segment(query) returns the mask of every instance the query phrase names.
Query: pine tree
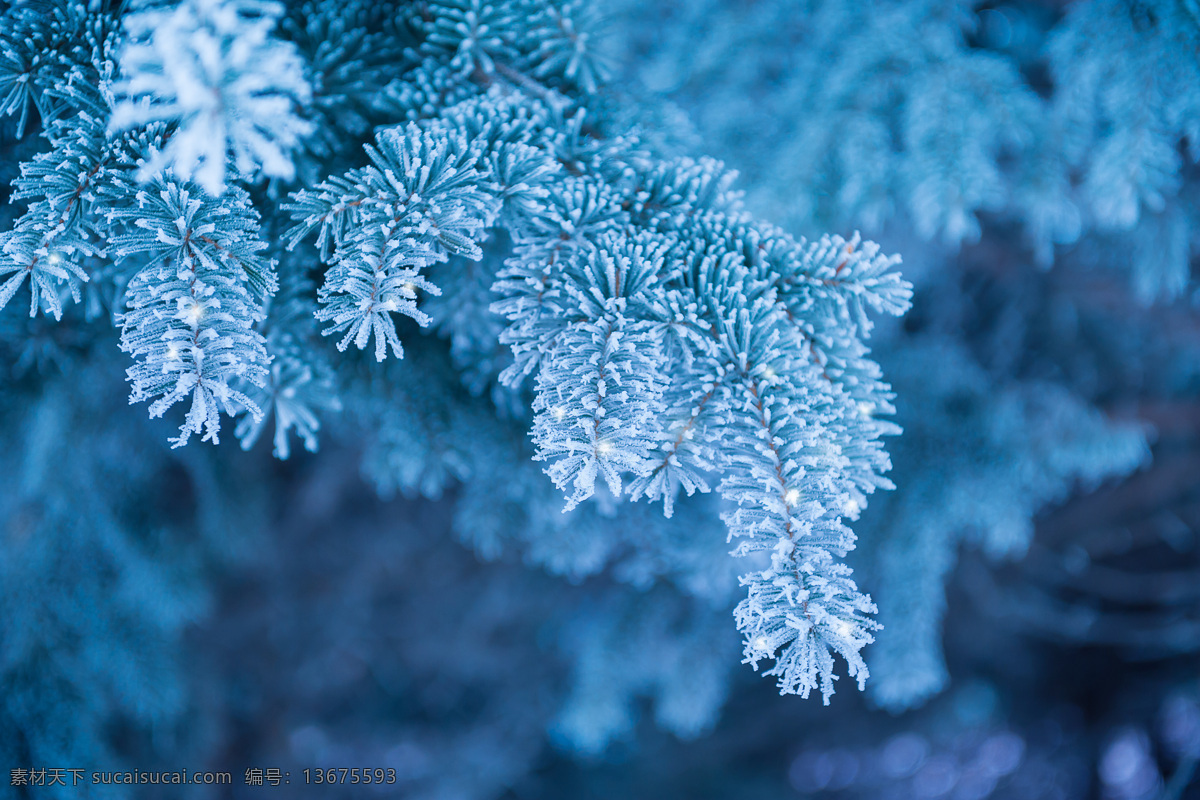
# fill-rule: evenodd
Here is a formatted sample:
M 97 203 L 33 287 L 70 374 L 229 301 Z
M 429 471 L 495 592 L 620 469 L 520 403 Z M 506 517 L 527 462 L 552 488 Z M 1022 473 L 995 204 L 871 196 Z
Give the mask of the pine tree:
M 488 761 L 487 748 L 503 749 L 500 718 L 520 718 L 522 748 L 544 727 L 560 748 L 595 756 L 636 730 L 639 703 L 683 739 L 711 729 L 743 665 L 763 666 L 782 694 L 818 693 L 827 705 L 842 673 L 868 689 L 870 702 L 895 711 L 921 704 L 948 684 L 941 630 L 947 583 L 962 544 L 1013 562 L 1031 548 L 1035 516 L 1079 487 L 1091 488 L 1145 465 L 1153 431 L 1137 421 L 1104 414 L 1134 393 L 1186 398 L 1195 391 L 1195 347 L 1152 338 L 1122 317 L 1099 346 L 1082 332 L 1098 314 L 1079 281 L 1094 264 L 1121 260 L 1139 303 L 1169 302 L 1194 292 L 1200 19 L 1190 0 L 1088 0 L 1058 14 L 1020 2 L 985 7 L 959 0 L 646 4 L 620 0 L 19 0 L 0 13 L 0 419 L 4 474 L 16 476 L 0 494 L 0 750 L 12 762 L 125 761 L 202 752 L 222 722 L 185 734 L 194 689 L 177 657 L 188 622 L 204 616 L 211 574 L 242 557 L 235 534 L 258 542 L 262 513 L 310 468 L 341 476 L 351 455 L 378 496 L 434 499 L 450 530 L 482 559 L 507 600 L 460 586 L 428 613 L 406 616 L 425 655 L 416 675 L 444 673 L 468 684 L 489 668 L 483 654 L 433 656 L 442 645 L 427 629 L 455 630 L 454 646 L 483 652 L 505 608 L 552 642 L 547 656 L 500 652 L 514 670 L 545 660 L 562 692 L 534 709 L 479 712 L 493 726 L 479 755 L 469 733 L 440 740 L 443 763 L 456 752 Z M 329 569 L 364 577 L 388 557 L 431 563 L 430 572 L 387 579 L 445 590 L 436 569 L 466 574 L 408 541 L 370 546 Z M 319 571 L 325 554 L 291 552 L 276 577 Z M 305 727 L 292 752 L 334 753 Z M 351 641 L 330 619 L 312 619 L 321 637 Z M 111 390 L 124 372 L 132 409 L 120 409 Z M 436 796 L 447 784 L 412 779 L 406 790 Z M 517 590 L 521 568 L 550 573 Z
M 380 484 L 437 492 L 451 476 L 470 484 L 495 456 L 475 440 L 477 428 L 500 425 L 511 410 L 533 441 L 496 441 L 511 459 L 541 462 L 548 480 L 565 492 L 562 510 L 623 497 L 661 502 L 668 519 L 685 495 L 719 490 L 736 556 L 753 556 L 736 618 L 749 664 L 770 661 L 782 692 L 833 694 L 836 653 L 862 685 L 867 673 L 859 651 L 872 639 L 874 607 L 841 560 L 855 543 L 845 516 L 888 480 L 881 438 L 899 429 L 860 409 L 889 410 L 891 396 L 864 344 L 875 313 L 902 314 L 911 294 L 891 259 L 857 237 L 798 240 L 744 212 L 719 162 L 656 155 L 607 108 L 618 96 L 601 93 L 604 60 L 589 49 L 590 12 L 581 4 L 550 2 L 400 4 L 385 15 L 326 3 L 294 8 L 245 0 L 189 0 L 172 9 L 64 2 L 17 5 L 4 16 L 5 107 L 24 138 L 40 118 L 40 152 L 23 162 L 13 200 L 22 211 L 3 241 L 3 306 L 29 290 L 31 311 L 69 320 L 109 316 L 120 328 L 120 349 L 129 354 L 130 403 L 148 402 L 152 419 L 186 404 L 175 448 L 195 434 L 217 443 L 227 415 L 250 447 L 273 409 L 276 455 L 287 457 L 290 427 L 314 450 L 321 416 L 343 406 L 379 409 L 366 439 L 390 453 L 367 461 Z M 336 358 L 319 339 L 328 335 L 340 352 L 369 349 L 378 363 L 437 346 L 411 331 L 413 322 L 467 346 L 468 385 L 499 400 L 444 419 L 445 437 L 415 451 L 405 445 L 425 420 L 400 420 L 388 398 L 421 373 Z M 318 37 L 336 31 L 353 41 L 387 36 L 406 56 L 394 70 L 367 70 L 361 80 L 386 80 L 363 113 L 376 128 L 359 157 L 348 147 L 334 155 L 316 128 L 341 109 L 321 100 L 366 51 Z M 340 166 L 312 185 L 288 182 L 316 171 L 318 160 Z M 552 546 L 557 564 L 578 560 L 569 538 Z M 565 536 L 572 522 L 553 522 L 547 536 Z M 476 312 L 454 315 L 460 295 Z

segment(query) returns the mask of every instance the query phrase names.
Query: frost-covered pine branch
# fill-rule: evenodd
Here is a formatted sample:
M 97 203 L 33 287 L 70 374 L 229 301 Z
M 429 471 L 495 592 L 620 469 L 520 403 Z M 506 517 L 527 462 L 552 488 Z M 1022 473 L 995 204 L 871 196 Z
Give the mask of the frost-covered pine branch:
M 151 8 L 126 15 L 124 23 L 131 39 L 121 54 L 121 79 L 113 89 L 124 98 L 116 106 L 109 124 L 117 131 L 161 120 L 177 126 L 161 151 L 153 155 L 138 171 L 142 180 L 152 177 L 168 166 L 182 179 L 195 179 L 209 194 L 220 195 L 226 186 L 227 158 L 236 175 L 250 176 L 260 173 L 285 180 L 295 175 L 292 153 L 314 126 L 299 115 L 312 93 L 296 46 L 271 37 L 283 4 L 258 0 L 187 0 L 171 10 Z
M 530 116 L 514 102 L 517 85 L 506 91 L 493 88 L 427 124 L 381 133 L 370 165 L 298 194 L 290 207 L 298 222 L 293 242 L 312 231 L 332 262 L 318 317 L 341 321 L 327 332 L 347 331 L 338 345 L 365 347 L 374 332 L 376 358 L 386 356 L 385 341 L 399 355 L 392 313 L 428 320 L 399 302 L 415 300 L 415 288 L 441 293 L 420 275 L 426 264 L 454 255 L 483 256 L 470 238 L 481 240 L 499 199 L 504 202 L 495 223 L 507 227 L 515 252 L 497 273 L 495 310 L 510 320 L 500 339 L 512 347 L 514 362 L 495 378 L 514 388 L 535 374 L 533 441 L 555 484 L 569 489 L 568 509 L 595 493 L 598 478 L 618 497 L 631 480 L 635 493 L 672 504 L 677 487 L 708 489 L 702 474 L 733 474 L 725 495 L 764 513 L 778 498 L 742 491 L 765 476 L 758 464 L 731 454 L 747 442 L 738 425 L 773 440 L 770 418 L 738 395 L 748 386 L 757 391 L 763 369 L 813 396 L 815 405 L 795 409 L 815 431 L 828 414 L 827 440 L 808 469 L 829 469 L 809 482 L 804 472 L 790 477 L 783 496 L 805 497 L 804 514 L 838 517 L 886 482 L 878 475 L 888 467 L 877 438 L 895 429 L 861 412 L 866 405 L 886 411 L 889 396 L 857 337 L 870 332 L 867 307 L 897 313 L 906 307 L 909 290 L 873 247 L 831 238 L 810 247 L 743 215 L 714 162 L 640 163 L 636 152 L 616 150 L 612 177 L 575 175 L 552 166 L 563 159 L 552 107 Z M 869 639 L 866 601 L 835 562 L 853 545 L 847 528 L 834 536 L 785 526 L 765 532 L 731 515 L 737 534 L 793 542 L 787 563 L 813 571 L 791 591 L 766 597 L 759 591 L 738 620 L 751 639 L 770 627 L 780 654 L 785 690 L 832 692 L 830 646 L 851 658 L 855 675 L 862 671 L 856 652 Z M 712 401 L 712 423 L 687 429 L 706 438 L 685 449 L 672 444 L 681 431 L 664 399 L 706 395 Z M 814 625 L 787 639 L 762 619 L 802 607 L 811 591 Z M 512 182 L 512 151 L 538 183 Z M 660 459 L 685 478 L 666 480 Z M 434 150 L 433 140 L 445 141 L 454 158 Z M 411 287 L 407 296 L 391 299 L 392 286 Z M 488 194 L 466 192 L 472 177 Z
M 121 260 L 147 259 L 127 287 L 127 309 L 121 316 L 121 348 L 136 360 L 127 372 L 133 388 L 131 402 L 151 400 L 150 415 L 157 418 L 179 401 L 192 401 L 175 446 L 185 445 L 193 432 L 217 442 L 220 428 L 219 412 L 233 413 L 244 407 L 253 418 L 263 413 L 236 385 L 239 380 L 261 387 L 266 381 L 269 360 L 262 335 L 253 326 L 261 319 L 262 299 L 275 291 L 275 275 L 257 253 L 266 245 L 256 240 L 257 220 L 243 192 L 231 192 L 221 199 L 198 197 L 176 184 L 161 184 L 137 192 L 134 207 L 113 207 L 108 216 L 128 223 L 129 232 L 113 239 L 114 254 Z
M 436 491 L 449 479 L 478 480 L 486 462 L 504 447 L 540 464 L 575 514 L 621 499 L 660 501 L 669 518 L 687 496 L 714 490 L 736 508 L 724 515 L 739 555 L 774 554 L 743 577 L 749 594 L 736 613 L 751 663 L 772 657 L 784 692 L 832 694 L 836 654 L 865 678 L 860 648 L 872 638 L 871 606 L 841 563 L 855 539 L 843 520 L 855 518 L 890 466 L 880 438 L 890 434 L 891 393 L 864 345 L 874 315 L 904 313 L 912 291 L 873 244 L 834 236 L 801 241 L 747 213 L 719 161 L 660 155 L 614 111 L 600 88 L 607 70 L 594 38 L 593 5 L 559 0 L 449 1 L 398 7 L 391 22 L 362 7 L 316 2 L 287 17 L 279 4 L 246 0 L 186 0 L 173 7 L 93 8 L 75 0 L 55 0 L 50 9 L 19 10 L 7 32 L 5 86 L 18 86 L 25 44 L 14 38 L 55 13 L 68 21 L 56 35 L 72 43 L 78 27 L 98 30 L 54 84 L 56 120 L 41 130 L 50 148 L 25 163 L 17 201 L 29 203 L 5 242 L 3 303 L 30 284 L 32 307 L 65 316 L 63 297 L 89 285 L 89 313 L 107 311 L 120 326 L 134 402 L 148 401 L 151 418 L 187 403 L 176 445 L 219 438 L 223 415 L 243 415 L 236 434 L 251 446 L 273 416 L 275 452 L 287 457 L 291 432 L 313 450 L 322 415 L 347 405 L 382 425 L 367 459 L 394 473 L 386 482 Z M 491 424 L 522 418 L 533 445 L 464 435 L 481 417 L 457 421 L 439 409 L 436 433 L 403 430 L 386 385 L 403 377 L 385 364 L 414 343 L 414 324 L 452 339 L 451 373 L 497 398 Z M 533 527 L 562 540 L 529 542 L 538 559 L 565 573 L 603 558 L 564 524 L 543 519 Z M 371 350 L 375 366 L 325 354 L 313 323 L 344 353 Z M 2 109 L 25 115 L 32 99 L 13 89 Z M 367 59 L 368 44 L 399 55 L 392 66 Z M 341 101 L 371 123 L 334 122 Z M 368 135 L 360 152 L 336 139 Z M 347 73 L 361 67 L 372 97 Z M 262 175 L 276 180 L 265 192 L 254 187 Z M 458 295 L 474 312 L 455 311 Z

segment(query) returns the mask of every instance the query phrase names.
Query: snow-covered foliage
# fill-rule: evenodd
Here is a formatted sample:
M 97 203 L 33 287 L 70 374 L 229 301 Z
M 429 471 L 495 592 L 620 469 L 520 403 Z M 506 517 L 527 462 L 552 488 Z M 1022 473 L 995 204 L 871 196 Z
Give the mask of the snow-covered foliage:
M 311 89 L 304 76 L 304 64 L 294 44 L 273 39 L 270 34 L 284 8 L 279 3 L 256 0 L 189 0 L 170 10 L 150 8 L 127 15 L 123 22 L 130 39 L 120 56 L 119 80 L 111 89 L 124 99 L 115 107 L 109 126 L 122 130 L 160 120 L 176 126 L 162 150 L 151 155 L 138 173 L 145 180 L 169 167 L 180 179 L 197 181 L 212 196 L 224 192 L 228 159 L 236 175 L 251 178 L 258 173 L 288 180 L 295 174 L 291 153 L 314 126 L 297 113 L 311 98 Z
M 418 308 L 418 291 L 438 295 L 442 290 L 423 275 L 428 266 L 452 258 L 483 259 L 478 241 L 488 226 L 502 225 L 515 245 L 496 276 L 494 311 L 509 319 L 499 341 L 512 347 L 513 362 L 492 378 L 515 391 L 535 371 L 533 441 L 554 484 L 569 491 L 566 510 L 594 495 L 598 477 L 616 498 L 631 478 L 636 495 L 673 503 L 679 486 L 708 488 L 699 475 L 724 476 L 722 494 L 743 508 L 728 515 L 732 536 L 744 537 L 738 555 L 776 547 L 777 565 L 750 581 L 751 598 L 737 617 L 748 642 L 771 640 L 771 648 L 748 645 L 748 661 L 779 655 L 780 688 L 805 695 L 819 684 L 825 697 L 833 692 L 831 648 L 849 659 L 855 673 L 864 672 L 857 653 L 870 638 L 869 604 L 836 561 L 853 547 L 853 536 L 839 521 L 849 497 L 860 503 L 883 481 L 887 463 L 878 438 L 896 429 L 859 413 L 862 403 L 886 408 L 890 397 L 860 339 L 870 331 L 869 310 L 899 313 L 907 306 L 909 289 L 873 245 L 831 237 L 807 245 L 744 214 L 715 161 L 657 162 L 619 143 L 588 154 L 582 176 L 563 169 L 571 143 L 554 124 L 555 110 L 534 97 L 517 104 L 511 90 L 494 89 L 450 108 L 439 120 L 383 131 L 370 152 L 372 164 L 297 194 L 289 208 L 298 222 L 292 242 L 312 231 L 331 262 L 316 317 L 335 323 L 325 333 L 345 333 L 337 346 L 364 348 L 374 336 L 376 360 L 402 353 L 392 314 L 399 312 L 428 325 L 432 319 Z M 786 590 L 765 593 L 760 585 L 796 570 Z M 564 123 L 578 126 L 582 109 Z
M 642 737 L 642 716 L 681 739 L 715 734 L 726 702 L 759 743 L 797 725 L 874 712 L 781 699 L 740 662 L 772 678 L 779 692 L 829 701 L 842 676 L 866 691 L 867 705 L 897 712 L 929 702 L 939 731 L 975 730 L 955 745 L 881 746 L 880 768 L 917 794 L 951 797 L 950 767 L 1021 796 L 1019 746 L 989 718 L 968 723 L 971 689 L 953 672 L 1001 640 L 1002 624 L 1082 642 L 1122 642 L 1139 658 L 1200 651 L 1194 612 L 1194 410 L 1200 379 L 1193 268 L 1200 197 L 1200 17 L 1192 0 L 1084 0 L 1070 5 L 956 0 L 687 0 L 24 0 L 0 5 L 0 608 L 0 753 L 15 764 L 261 761 L 301 768 L 368 762 L 398 770 L 397 793 L 414 797 L 560 796 L 519 786 L 562 767 L 541 745 L 596 759 Z M 1131 473 L 1174 470 L 1151 489 L 1154 536 L 1118 513 L 1073 527 L 1047 520 L 1057 505 Z M 842 769 L 886 735 L 872 730 L 867 749 L 807 743 L 789 770 L 746 790 L 759 797 L 786 772 L 794 789 L 872 792 L 872 768 Z M 943 639 L 955 594 L 975 594 L 996 628 Z M 1120 573 L 1125 538 L 1172 548 L 1161 582 L 1145 560 Z M 1026 695 L 1052 683 L 1021 668 Z M 706 796 L 693 782 L 672 782 L 677 795 Z M 272 656 L 243 671 L 242 650 Z M 1050 524 L 1070 533 L 1039 543 Z
M 437 3 L 411 22 L 423 58 L 393 77 L 395 102 L 409 105 L 399 124 L 379 126 L 360 164 L 276 203 L 226 185 L 226 173 L 249 184 L 259 173 L 287 180 L 295 174 L 289 155 L 311 126 L 295 115 L 322 77 L 295 44 L 272 38 L 281 5 L 190 0 L 172 9 L 86 10 L 69 1 L 58 11 L 113 32 L 83 57 L 76 83 L 91 79 L 100 101 L 78 89 L 67 90 L 60 126 L 45 129 L 52 148 L 22 169 L 30 205 L 12 235 L 6 302 L 29 275 L 38 304 L 61 316 L 59 284 L 78 295 L 80 282 L 109 279 L 122 349 L 133 355 L 131 402 L 149 400 L 151 418 L 189 402 L 176 447 L 195 434 L 217 442 L 223 414 L 244 414 L 243 441 L 258 437 L 268 383 L 324 371 L 295 345 L 311 334 L 296 307 L 306 303 L 340 350 L 372 347 L 376 361 L 404 356 L 398 319 L 435 324 L 424 305 L 444 290 L 429 278 L 437 265 L 482 260 L 484 245 L 502 234 L 512 245 L 508 258 L 490 258 L 493 302 L 457 322 L 469 331 L 492 313 L 508 322 L 493 340 L 512 349 L 509 364 L 479 377 L 517 398 L 531 375 L 534 458 L 566 496 L 565 511 L 593 497 L 600 477 L 609 495 L 661 500 L 669 517 L 680 492 L 719 490 L 737 508 L 724 514 L 738 556 L 771 551 L 771 565 L 745 575 L 748 597 L 735 613 L 750 663 L 774 659 L 781 691 L 831 696 L 838 653 L 862 685 L 867 673 L 859 652 L 871 639 L 873 606 L 841 562 L 855 540 L 842 518 L 882 485 L 889 465 L 880 437 L 899 430 L 860 409 L 888 412 L 891 396 L 864 344 L 875 313 L 902 314 L 911 290 L 874 244 L 837 237 L 800 241 L 744 212 L 719 162 L 654 156 L 588 100 L 604 70 L 590 53 L 582 3 Z M 277 289 L 275 263 L 265 258 L 261 217 L 285 213 L 296 222 L 285 241 L 300 254 L 311 232 L 326 270 L 317 296 L 293 293 L 285 319 L 268 320 L 268 306 Z M 317 416 L 275 389 L 276 452 L 285 456 L 290 426 L 314 449 Z M 35 168 L 44 161 L 75 178 L 34 184 Z M 29 24 L 54 8 L 29 7 L 10 15 Z M 316 267 L 281 251 L 280 270 Z M 264 322 L 284 352 L 272 366 Z M 339 405 L 331 382 L 320 407 Z M 457 476 L 476 468 L 468 455 Z

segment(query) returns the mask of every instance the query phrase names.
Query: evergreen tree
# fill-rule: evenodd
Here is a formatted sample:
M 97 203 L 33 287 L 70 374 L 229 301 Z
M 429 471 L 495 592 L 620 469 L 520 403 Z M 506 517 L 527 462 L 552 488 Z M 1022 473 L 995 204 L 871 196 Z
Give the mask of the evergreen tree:
M 1010 564 L 1032 550 L 1040 510 L 1146 465 L 1155 429 L 1119 409 L 1144 397 L 1194 398 L 1198 377 L 1188 309 L 1172 317 L 1186 334 L 1144 345 L 1154 302 L 1180 309 L 1191 293 L 1200 131 L 1200 19 L 1191 0 L 1088 0 L 1060 13 L 1029 3 L 977 5 L 959 0 L 631 3 L 620 0 L 18 0 L 0 14 L 0 174 L 11 187 L 0 206 L 0 432 L 6 487 L 0 494 L 0 753 L 12 764 L 169 764 L 185 755 L 215 765 L 230 727 L 262 725 L 248 706 L 186 730 L 214 674 L 183 667 L 184 631 L 266 557 L 273 528 L 308 531 L 289 497 L 329 529 L 267 570 L 276 591 L 326 568 L 355 589 L 314 611 L 306 634 L 277 609 L 251 616 L 283 654 L 309 633 L 332 659 L 288 667 L 296 693 L 318 699 L 341 690 L 334 655 L 352 653 L 405 706 L 292 733 L 290 756 L 341 762 L 381 753 L 376 729 L 401 742 L 385 758 L 411 767 L 398 788 L 415 796 L 494 796 L 530 769 L 543 730 L 560 748 L 594 757 L 634 733 L 643 698 L 658 725 L 686 739 L 710 730 L 738 677 L 736 647 L 785 694 L 832 696 L 842 674 L 894 712 L 924 703 L 948 684 L 941 629 L 960 543 Z M 405 495 L 404 510 L 437 509 L 396 535 L 368 511 L 355 518 L 350 458 L 379 496 Z M 1138 297 L 1110 321 L 1081 286 L 1092 264 L 1123 261 L 1122 293 Z M 373 617 L 385 583 L 448 596 L 429 609 L 400 606 L 394 645 L 371 640 L 388 623 Z M 499 696 L 438 727 L 439 677 Z M 478 783 L 403 761 L 416 750 L 480 765 Z M 455 549 L 418 540 L 440 524 L 491 566 L 470 566 Z M 503 644 L 509 629 L 550 641 L 543 655 Z M 552 702 L 516 688 L 520 670 L 554 685 Z M 1173 653 L 1200 650 L 1200 637 L 1174 627 Z M 123 368 L 133 410 L 113 401 Z M 996 759 L 1013 742 L 992 731 Z M 343 529 L 350 551 L 328 550 Z

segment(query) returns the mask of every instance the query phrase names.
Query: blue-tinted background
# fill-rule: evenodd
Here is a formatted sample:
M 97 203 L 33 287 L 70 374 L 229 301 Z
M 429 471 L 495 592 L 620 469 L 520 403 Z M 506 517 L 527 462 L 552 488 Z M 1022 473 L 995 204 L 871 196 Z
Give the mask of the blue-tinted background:
M 449 432 L 491 399 L 464 390 L 437 335 L 413 346 L 384 407 L 331 417 L 319 453 L 274 460 L 264 443 L 246 453 L 234 441 L 169 450 L 170 425 L 126 404 L 125 360 L 105 322 L 27 320 L 18 301 L 0 313 L 0 759 L 58 767 L 232 770 L 233 790 L 189 789 L 191 797 L 365 797 L 369 790 L 297 786 L 305 767 L 390 767 L 399 781 L 380 796 L 423 798 L 1036 798 L 1200 796 L 1190 778 L 1200 751 L 1200 315 L 1196 309 L 1197 153 L 1200 149 L 1200 13 L 1192 0 L 978 3 L 701 0 L 650 4 L 612 0 L 595 5 L 612 78 L 605 100 L 665 154 L 712 155 L 738 171 L 748 207 L 799 236 L 861 232 L 901 256 L 916 291 L 913 311 L 876 329 L 872 348 L 894 388 L 902 436 L 889 441 L 896 492 L 875 499 L 857 523 L 856 580 L 878 602 L 883 629 L 866 652 L 873 677 L 861 695 L 844 679 L 830 705 L 784 696 L 742 664 L 730 611 L 739 594 L 716 502 L 683 503 L 670 523 L 648 508 L 597 508 L 560 522 L 561 499 L 537 471 L 497 462 L 466 469 Z M 0 170 L 6 186 L 35 146 L 4 120 Z M 290 770 L 288 790 L 241 786 L 246 768 Z M 53 790 L 8 788 L 0 775 L 0 794 L 37 798 Z M 524 433 L 499 414 L 496 438 Z M 7 230 L 18 210 L 5 204 L 0 221 Z

